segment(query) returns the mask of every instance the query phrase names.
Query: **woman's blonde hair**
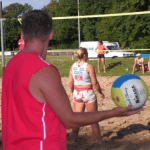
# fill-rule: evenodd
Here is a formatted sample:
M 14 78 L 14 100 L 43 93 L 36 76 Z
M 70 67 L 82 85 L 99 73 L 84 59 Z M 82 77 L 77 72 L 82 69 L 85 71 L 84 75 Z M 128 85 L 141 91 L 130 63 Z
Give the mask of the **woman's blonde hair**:
M 86 55 L 88 53 L 86 48 L 80 47 L 79 48 L 74 55 L 74 57 L 78 59 L 82 59 L 85 53 Z

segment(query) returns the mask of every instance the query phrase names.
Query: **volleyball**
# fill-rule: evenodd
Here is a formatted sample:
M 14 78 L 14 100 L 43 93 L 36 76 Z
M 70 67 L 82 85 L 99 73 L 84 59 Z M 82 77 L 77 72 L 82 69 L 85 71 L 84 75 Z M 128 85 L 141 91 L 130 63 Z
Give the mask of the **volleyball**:
M 111 96 L 115 104 L 119 107 L 126 107 L 130 105 L 132 105 L 134 107 L 133 110 L 139 109 L 141 107 L 145 104 L 148 98 L 149 92 L 148 93 L 148 88 L 146 84 L 143 79 L 142 80 L 139 76 L 131 74 L 126 74 L 121 76 L 115 80 L 111 88 Z

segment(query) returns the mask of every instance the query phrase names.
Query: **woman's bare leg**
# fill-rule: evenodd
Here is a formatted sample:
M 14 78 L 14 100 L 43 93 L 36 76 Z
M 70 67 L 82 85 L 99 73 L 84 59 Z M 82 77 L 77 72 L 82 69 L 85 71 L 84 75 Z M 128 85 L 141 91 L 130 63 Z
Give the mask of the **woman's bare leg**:
M 105 58 L 101 58 L 102 63 L 103 65 L 104 73 L 106 73 L 106 69 L 105 62 Z
M 135 63 L 133 66 L 133 69 L 132 74 L 134 74 L 135 69 L 139 70 L 140 69 L 138 64 Z
M 98 73 L 100 73 L 100 65 L 101 61 L 99 57 L 97 60 L 98 66 Z
M 74 112 L 84 112 L 85 108 L 85 103 L 81 102 L 74 102 Z M 72 133 L 73 141 L 76 142 L 77 141 L 78 131 L 79 133 L 79 128 L 78 127 L 74 127 L 73 129 L 72 127 Z
M 142 67 L 143 75 L 145 72 L 145 70 L 144 65 L 143 63 L 141 67 Z
M 100 128 L 98 123 L 93 124 L 91 125 L 92 127 L 93 132 L 95 136 L 97 139 L 98 143 L 101 143 L 102 142 Z M 88 112 L 98 111 L 97 110 L 97 101 L 95 101 L 91 103 L 85 103 L 86 108 Z

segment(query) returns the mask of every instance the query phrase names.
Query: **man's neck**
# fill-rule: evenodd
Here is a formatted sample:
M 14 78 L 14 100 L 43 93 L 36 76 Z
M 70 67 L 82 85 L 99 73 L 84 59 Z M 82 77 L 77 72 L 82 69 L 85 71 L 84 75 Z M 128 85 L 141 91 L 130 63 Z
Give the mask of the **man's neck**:
M 32 40 L 25 43 L 25 47 L 23 51 L 29 53 L 36 53 L 40 55 L 45 61 L 47 53 L 47 49 L 49 41 L 50 40 L 47 40 L 43 42 L 41 42 L 41 41 L 36 39 L 32 39 Z

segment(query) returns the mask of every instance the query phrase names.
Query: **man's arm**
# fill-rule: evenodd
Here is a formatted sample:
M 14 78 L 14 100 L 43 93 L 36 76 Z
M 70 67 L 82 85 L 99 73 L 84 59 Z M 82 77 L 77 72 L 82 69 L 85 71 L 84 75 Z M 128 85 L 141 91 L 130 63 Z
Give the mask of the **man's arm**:
M 144 63 L 144 58 L 141 58 L 141 63 Z
M 22 45 L 21 44 L 25 45 L 24 40 L 22 41 L 19 40 L 18 43 L 18 45 Z
M 129 111 L 133 108 L 132 107 L 124 108 L 118 108 L 111 110 L 98 112 L 87 112 L 81 113 L 73 112 L 71 107 L 69 99 L 63 86 L 61 82 L 61 79 L 59 74 L 55 68 L 48 66 L 42 69 L 32 76 L 31 83 L 31 85 L 33 89 L 36 88 L 38 92 L 37 94 L 41 93 L 41 99 L 43 102 L 47 102 L 56 115 L 62 122 L 65 126 L 67 128 L 69 128 L 83 126 L 95 123 L 108 118 L 113 117 L 127 116 L 133 114 L 134 114 L 140 111 L 140 109 L 135 111 Z M 35 97 L 37 96 L 34 92 L 33 96 Z
M 134 62 L 132 74 L 134 74 L 135 69 L 137 62 L 136 63 L 136 59 L 135 57 L 135 62 Z
M 150 61 L 148 61 L 148 72 L 150 72 Z
M 141 63 L 142 63 L 142 67 L 143 75 L 145 71 L 144 64 L 144 59 L 143 57 Z
M 19 46 L 21 43 L 19 39 L 18 44 Z

